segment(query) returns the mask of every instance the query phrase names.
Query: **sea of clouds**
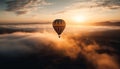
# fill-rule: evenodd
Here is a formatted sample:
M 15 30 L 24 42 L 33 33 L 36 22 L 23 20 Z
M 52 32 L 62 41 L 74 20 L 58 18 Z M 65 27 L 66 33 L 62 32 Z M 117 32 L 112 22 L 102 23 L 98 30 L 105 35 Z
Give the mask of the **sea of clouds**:
M 18 32 L 2 34 L 0 36 L 0 58 L 1 62 L 0 63 L 1 65 L 11 67 L 15 65 L 18 67 L 19 65 L 24 68 L 26 66 L 34 67 L 35 69 L 39 68 L 46 69 L 58 69 L 62 68 L 71 69 L 75 68 L 78 69 L 80 68 L 85 69 L 119 69 L 119 53 L 116 53 L 117 50 L 114 48 L 108 45 L 102 45 L 96 42 L 95 40 L 90 39 L 80 34 L 82 33 L 78 33 L 66 34 L 68 33 L 63 34 L 61 38 L 58 38 L 56 34 L 54 33 L 47 32 L 43 31 L 45 32 Z M 16 64 L 17 63 L 19 64 Z

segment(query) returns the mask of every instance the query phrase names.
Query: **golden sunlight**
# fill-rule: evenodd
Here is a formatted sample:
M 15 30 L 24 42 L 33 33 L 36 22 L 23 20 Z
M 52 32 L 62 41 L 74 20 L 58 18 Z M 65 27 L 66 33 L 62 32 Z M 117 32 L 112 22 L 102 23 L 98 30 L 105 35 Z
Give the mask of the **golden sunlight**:
M 72 18 L 74 22 L 79 23 L 85 22 L 86 21 L 86 17 L 85 16 L 81 16 L 79 15 L 77 16 L 73 16 L 73 18 Z

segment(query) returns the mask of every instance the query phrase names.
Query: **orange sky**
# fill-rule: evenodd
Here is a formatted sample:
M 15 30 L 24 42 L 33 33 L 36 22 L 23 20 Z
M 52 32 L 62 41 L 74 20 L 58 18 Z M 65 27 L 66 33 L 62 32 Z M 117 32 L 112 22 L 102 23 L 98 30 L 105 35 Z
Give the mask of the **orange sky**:
M 105 21 L 111 21 L 120 20 L 120 1 L 118 0 L 107 0 L 107 2 L 103 0 L 102 1 L 96 0 L 64 0 L 39 0 L 35 1 L 31 0 L 31 3 L 27 2 L 28 4 L 24 4 L 27 1 L 19 1 L 13 0 L 17 3 L 15 4 L 11 4 L 7 3 L 7 4 L 4 2 L 9 0 L 1 0 L 1 3 L 2 7 L 0 9 L 0 23 L 5 22 L 16 23 L 25 22 L 29 23 L 30 22 L 51 22 L 55 19 L 60 18 L 64 19 L 66 22 L 75 24 L 84 23 L 98 22 Z M 10 5 L 9 6 L 9 7 L 6 6 Z M 20 3 L 24 3 L 22 4 Z M 39 2 L 40 1 L 42 2 Z M 106 5 L 103 5 L 104 4 Z

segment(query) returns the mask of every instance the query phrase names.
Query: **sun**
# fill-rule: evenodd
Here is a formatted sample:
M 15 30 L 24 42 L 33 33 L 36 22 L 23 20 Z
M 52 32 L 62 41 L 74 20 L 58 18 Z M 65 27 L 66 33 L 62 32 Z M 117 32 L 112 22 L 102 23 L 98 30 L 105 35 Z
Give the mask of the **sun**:
M 73 21 L 77 22 L 78 23 L 82 23 L 86 21 L 86 17 L 84 16 L 73 16 Z

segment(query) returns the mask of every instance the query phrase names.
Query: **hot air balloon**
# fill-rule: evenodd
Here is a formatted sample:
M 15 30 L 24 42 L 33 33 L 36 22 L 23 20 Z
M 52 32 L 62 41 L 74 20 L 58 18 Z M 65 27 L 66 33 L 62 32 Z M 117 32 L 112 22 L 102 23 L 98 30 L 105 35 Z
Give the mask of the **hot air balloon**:
M 64 20 L 62 19 L 57 19 L 53 21 L 53 25 L 52 23 L 54 29 L 57 33 L 59 37 L 59 39 L 61 34 L 65 28 L 66 25 Z

